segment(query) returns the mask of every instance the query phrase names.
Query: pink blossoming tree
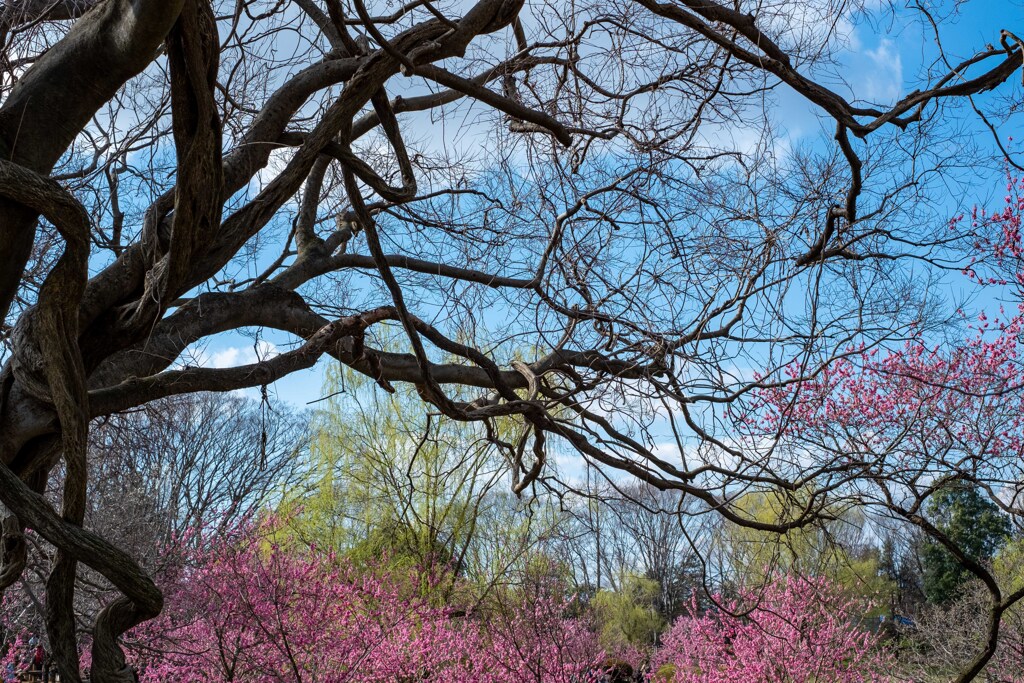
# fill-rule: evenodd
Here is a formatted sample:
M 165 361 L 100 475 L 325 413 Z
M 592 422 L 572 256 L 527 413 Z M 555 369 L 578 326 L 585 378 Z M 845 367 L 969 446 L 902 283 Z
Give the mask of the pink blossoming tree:
M 817 493 L 874 510 L 876 514 L 918 527 L 933 543 L 942 547 L 987 593 L 983 630 L 969 663 L 953 677 L 959 683 L 974 680 L 985 667 L 991 675 L 1004 666 L 997 654 L 1003 620 L 1024 597 L 1024 586 L 1019 577 L 1000 577 L 987 558 L 978 556 L 929 517 L 929 501 L 949 486 L 970 486 L 1019 527 L 1024 521 L 1024 275 L 1024 179 L 1008 179 L 1004 207 L 997 212 L 974 211 L 970 217 L 977 252 L 962 273 L 975 285 L 980 286 L 990 309 L 968 322 L 966 335 L 943 339 L 920 328 L 899 349 L 858 348 L 811 379 L 779 385 L 761 392 L 761 403 L 741 420 L 754 436 L 771 439 L 776 449 L 789 449 L 816 474 Z M 953 229 L 969 218 L 954 218 Z
M 512 680 L 542 683 L 574 683 L 593 679 L 601 656 L 593 635 L 579 621 L 563 618 L 565 605 L 553 596 L 543 596 L 496 616 L 483 617 L 434 605 L 409 588 L 411 582 L 384 572 L 356 571 L 348 561 L 313 547 L 299 551 L 269 543 L 256 524 L 245 524 L 206 547 L 189 551 L 187 564 L 166 576 L 167 605 L 161 617 L 133 631 L 130 647 L 144 683 L 315 681 L 357 683 L 384 681 L 445 680 L 454 683 L 495 683 Z
M 763 591 L 745 593 L 741 600 L 721 602 L 721 607 L 699 615 L 695 602 L 690 605 L 689 613 L 678 619 L 666 634 L 654 661 L 658 677 L 678 683 L 858 683 L 891 681 L 892 664 L 880 649 L 873 634 L 857 626 L 856 621 L 863 613 L 863 606 L 849 601 L 827 580 L 796 577 L 781 577 L 768 584 Z

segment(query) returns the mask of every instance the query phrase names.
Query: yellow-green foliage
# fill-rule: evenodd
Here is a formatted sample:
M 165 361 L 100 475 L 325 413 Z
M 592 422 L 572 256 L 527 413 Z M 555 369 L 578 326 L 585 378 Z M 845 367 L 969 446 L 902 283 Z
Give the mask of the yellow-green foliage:
M 869 616 L 887 612 L 890 599 L 895 590 L 894 582 L 882 572 L 877 551 L 860 543 L 865 520 L 858 510 L 829 509 L 825 506 L 824 516 L 829 518 L 779 534 L 728 524 L 725 540 L 731 559 L 732 569 L 745 583 L 756 584 L 765 581 L 768 575 L 775 572 L 788 572 L 827 577 L 844 587 L 852 596 L 869 600 L 876 605 Z M 739 499 L 735 505 L 747 518 L 768 524 L 778 524 L 798 519 L 812 495 L 807 490 L 784 497 L 776 493 L 750 493 Z
M 653 683 L 673 683 L 677 670 L 675 664 L 663 664 L 654 674 L 652 680 Z
M 600 624 L 601 645 L 612 652 L 627 645 L 653 645 L 666 624 L 654 607 L 659 588 L 657 581 L 631 574 L 623 577 L 619 582 L 619 590 L 600 590 L 593 600 L 593 607 Z
M 328 372 L 324 391 L 331 397 L 322 403 L 315 418 L 311 465 L 301 488 L 286 492 L 279 509 L 290 522 L 285 532 L 304 543 L 313 543 L 349 554 L 358 560 L 388 560 L 397 566 L 441 562 L 458 564 L 468 539 L 473 535 L 483 494 L 497 483 L 501 469 L 476 428 L 436 417 L 410 388 L 400 388 L 393 394 L 384 393 L 358 374 L 336 368 Z
M 997 554 L 993 561 L 993 571 L 1004 593 L 1012 593 L 1024 587 L 1024 540 L 1014 539 L 1006 544 Z

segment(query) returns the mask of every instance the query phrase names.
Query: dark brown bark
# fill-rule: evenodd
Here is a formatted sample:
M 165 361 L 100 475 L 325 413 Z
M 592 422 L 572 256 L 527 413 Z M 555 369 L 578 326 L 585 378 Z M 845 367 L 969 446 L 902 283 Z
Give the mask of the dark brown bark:
M 826 494 L 865 475 L 863 467 L 840 461 L 798 473 L 773 471 L 700 422 L 702 414 L 742 400 L 759 388 L 806 379 L 861 338 L 875 343 L 918 323 L 918 309 L 862 292 L 860 276 L 885 282 L 891 258 L 921 258 L 949 242 L 885 222 L 932 171 L 917 167 L 933 125 L 926 108 L 998 88 L 1020 68 L 1023 47 L 1007 38 L 884 109 L 842 97 L 813 71 L 823 45 L 788 44 L 778 24 L 707 0 L 670 4 L 637 0 L 623 17 L 598 4 L 528 37 L 522 0 L 480 0 L 462 16 L 440 17 L 417 2 L 381 17 L 357 0 L 353 17 L 337 2 L 270 3 L 267 15 L 234 16 L 237 6 L 200 0 L 107 0 L 92 7 L 31 63 L 0 109 L 0 310 L 12 320 L 10 357 L 0 373 L 0 499 L 12 513 L 4 522 L 0 589 L 16 581 L 24 565 L 24 528 L 32 528 L 59 551 L 48 589 L 48 629 L 63 680 L 79 680 L 73 602 L 78 562 L 97 570 L 123 594 L 97 617 L 93 637 L 93 681 L 132 680 L 117 640 L 129 628 L 160 612 L 161 594 L 130 556 L 83 528 L 88 420 L 178 394 L 260 387 L 329 357 L 374 379 L 384 391 L 404 381 L 450 418 L 484 423 L 509 460 L 517 494 L 545 484 L 553 442 L 567 444 L 589 461 L 628 473 L 656 488 L 693 496 L 735 523 L 774 532 L 806 525 L 822 512 Z M 722 129 L 743 119 L 782 83 L 835 122 L 829 149 L 786 176 L 765 155 L 715 146 Z M 189 347 L 222 333 L 253 328 L 286 332 L 295 344 L 275 357 L 233 368 L 174 366 Z M 409 132 L 405 115 L 480 117 L 493 168 L 462 167 Z M 661 456 L 643 422 L 624 405 L 638 386 L 658 399 L 689 437 L 740 462 L 695 461 L 679 436 L 679 458 Z M 783 525 L 752 520 L 736 507 L 729 486 L 757 486 L 790 493 L 817 481 L 821 492 Z M 86 3 L 0 5 L 0 25 L 77 18 Z M 124 143 L 96 113 L 108 105 L 118 114 L 153 109 Z M 60 514 L 42 497 L 49 472 L 62 458 L 66 474 Z M 725 381 L 726 369 L 751 358 L 771 359 L 758 379 Z M 49 175 L 64 156 L 85 148 L 95 159 L 57 182 Z M 287 11 L 303 12 L 313 34 L 281 40 L 298 56 L 280 57 L 273 37 L 300 25 Z M 404 331 L 402 350 L 375 349 L 373 331 L 389 322 Z M 798 378 L 786 378 L 776 366 L 775 349 L 789 346 L 802 363 Z M 498 416 L 521 422 L 521 442 L 504 444 L 490 427 Z M 49 224 L 55 227 L 60 256 L 31 253 Z M 144 186 L 125 202 L 112 196 L 123 174 Z M 807 288 L 809 314 L 784 312 L 799 287 Z M 105 251 L 105 222 L 119 219 L 117 244 Z M 476 337 L 478 321 L 510 329 Z M 43 265 L 37 281 L 22 275 L 33 258 Z M 509 338 L 532 356 L 527 363 L 509 352 Z M 371 284 L 350 285 L 354 272 Z M 640 426 L 637 436 L 618 417 Z
M 152 60 L 180 11 L 182 0 L 110 0 L 77 21 L 64 39 L 37 61 L 20 80 L 0 109 L 0 156 L 37 172 L 48 173 L 94 114 L 131 78 L 142 71 Z M 0 224 L 0 244 L 5 245 L 4 267 L 0 271 L 0 311 L 5 317 L 17 289 L 22 270 L 27 262 L 34 236 L 35 212 L 17 203 L 5 202 L 0 208 L 4 218 Z

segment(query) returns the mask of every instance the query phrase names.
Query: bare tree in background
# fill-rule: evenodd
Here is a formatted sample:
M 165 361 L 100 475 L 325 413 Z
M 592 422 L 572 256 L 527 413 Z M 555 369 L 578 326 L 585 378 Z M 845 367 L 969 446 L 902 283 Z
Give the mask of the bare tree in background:
M 175 395 L 263 386 L 329 356 L 375 380 L 384 391 L 408 381 L 441 413 L 456 420 L 519 425 L 511 441 L 490 430 L 514 472 L 514 490 L 560 485 L 545 463 L 554 444 L 601 467 L 624 471 L 657 488 L 678 490 L 736 523 L 779 531 L 808 523 L 825 503 L 824 496 L 860 473 L 840 457 L 805 470 L 799 461 L 750 454 L 728 441 L 722 412 L 758 387 L 800 380 L 854 343 L 877 343 L 923 321 L 928 271 L 907 268 L 904 259 L 938 263 L 955 236 L 928 211 L 943 170 L 986 159 L 957 117 L 988 106 L 980 94 L 998 88 L 1015 102 L 1023 49 L 1013 33 L 993 27 L 990 45 L 958 64 L 939 54 L 911 93 L 891 103 L 867 102 L 860 83 L 842 84 L 836 54 L 860 6 L 848 0 L 522 2 L 517 0 L 367 6 L 363 1 L 11 0 L 0 6 L 3 75 L 0 87 L 0 307 L 6 356 L 0 380 L 0 500 L 8 507 L 0 588 L 13 584 L 24 569 L 23 528 L 30 527 L 58 550 L 46 586 L 47 629 L 63 681 L 79 681 L 74 605 L 79 562 L 111 581 L 121 595 L 98 615 L 92 631 L 93 681 L 131 681 L 117 637 L 161 610 L 161 594 L 138 563 L 103 535 L 83 527 L 89 505 L 87 449 L 90 421 Z M 237 367 L 214 368 L 175 363 L 190 347 L 215 334 L 267 328 L 294 341 L 282 354 Z M 747 487 L 787 491 L 812 481 L 820 493 L 784 525 L 747 520 L 731 501 Z M 777 155 L 776 93 L 783 89 L 817 112 L 829 131 L 813 144 Z M 405 350 L 384 352 L 374 339 L 384 323 L 404 330 Z M 902 9 L 893 24 L 917 19 L 942 42 L 943 18 Z M 656 443 L 651 424 L 668 419 L 678 446 L 670 458 Z M 64 475 L 59 512 L 42 496 L 58 463 Z
M 269 412 L 259 401 L 225 394 L 200 393 L 175 396 L 155 401 L 132 411 L 112 415 L 96 423 L 90 433 L 90 484 L 96 504 L 88 511 L 89 526 L 115 535 L 127 520 L 141 524 L 134 548 L 168 540 L 171 535 L 225 523 L 272 501 L 297 481 L 299 472 L 306 464 L 308 437 L 306 419 L 283 406 Z
M 159 573 L 162 562 L 177 560 L 164 554 L 173 537 L 210 527 L 226 525 L 279 497 L 285 488 L 295 483 L 307 463 L 305 455 L 308 444 L 307 423 L 303 417 L 283 408 L 267 413 L 260 402 L 227 394 L 199 393 L 162 398 L 138 409 L 101 418 L 91 428 L 88 455 L 90 496 L 85 525 L 136 558 L 147 571 Z M 10 623 L 38 633 L 43 616 L 39 608 L 45 601 L 45 582 L 53 561 L 53 552 L 32 535 L 29 544 L 26 568 L 10 605 L 19 607 L 10 616 Z M 87 632 L 98 613 L 112 597 L 110 586 L 95 571 L 80 567 L 76 589 L 75 613 L 80 632 Z M 59 499 L 59 486 L 52 496 Z
M 576 485 L 574 495 L 561 497 L 562 517 L 557 526 L 552 554 L 571 566 L 578 586 L 584 595 L 602 590 L 620 590 L 623 582 L 640 576 L 657 583 L 656 608 L 667 621 L 671 621 L 695 593 L 704 593 L 705 561 L 711 545 L 705 509 L 675 489 L 661 490 L 643 482 L 628 481 L 615 486 L 605 483 Z M 721 529 L 712 529 L 714 535 L 721 535 Z
M 660 490 L 644 483 L 632 483 L 624 486 L 618 499 L 611 497 L 617 532 L 614 536 L 617 554 L 623 567 L 631 566 L 640 574 L 656 582 L 659 588 L 656 605 L 660 614 L 669 622 L 679 615 L 693 594 L 701 592 L 704 584 L 704 569 L 700 557 L 703 530 L 696 524 L 688 524 L 690 516 L 694 514 L 684 496 L 676 490 Z

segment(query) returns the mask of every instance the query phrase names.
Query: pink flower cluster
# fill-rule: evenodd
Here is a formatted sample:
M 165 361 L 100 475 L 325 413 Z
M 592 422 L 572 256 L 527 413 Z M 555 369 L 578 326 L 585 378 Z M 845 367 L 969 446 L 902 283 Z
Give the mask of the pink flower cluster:
M 266 527 L 246 522 L 230 533 L 212 536 L 205 545 L 196 534 L 165 559 L 166 606 L 161 616 L 130 631 L 125 644 L 142 683 L 274 683 L 286 681 L 320 681 L 326 683 L 441 681 L 448 683 L 595 683 L 606 679 L 601 666 L 625 659 L 637 672 L 652 664 L 645 680 L 680 683 L 868 683 L 891 680 L 892 664 L 871 635 L 855 623 L 866 607 L 848 600 L 826 580 L 785 577 L 702 615 L 693 601 L 687 615 L 675 621 L 658 650 L 624 651 L 607 660 L 586 621 L 566 616 L 567 603 L 556 579 L 535 578 L 526 588 L 496 592 L 502 596 L 467 610 L 420 596 L 435 594 L 439 577 L 354 568 L 349 562 L 316 548 L 277 547 L 263 532 Z M 23 639 L 9 644 L 8 659 L 26 651 Z
M 817 376 L 759 393 L 760 404 L 744 419 L 746 426 L 771 435 L 788 435 L 829 452 L 843 448 L 851 449 L 850 457 L 870 456 L 876 467 L 890 466 L 909 473 L 937 466 L 936 457 L 942 457 L 945 468 L 965 469 L 976 475 L 978 467 L 1017 467 L 1024 449 L 1024 370 L 1021 360 L 1024 345 L 1024 252 L 1020 225 L 1024 214 L 1024 180 L 1009 180 L 1006 209 L 990 214 L 974 213 L 976 231 L 990 238 L 979 238 L 978 247 L 986 252 L 965 273 L 981 285 L 1008 285 L 1019 301 L 1014 312 L 1001 309 L 991 318 L 983 312 L 969 326 L 968 338 L 937 345 L 927 343 L 921 333 L 899 348 L 884 354 L 875 349 L 858 351 L 830 365 Z M 979 275 L 982 268 L 997 275 Z
M 436 607 L 420 596 L 413 581 L 382 571 L 357 571 L 347 561 L 316 549 L 285 549 L 263 540 L 259 525 L 248 524 L 201 550 L 190 550 L 187 563 L 165 578 L 166 605 L 162 616 L 133 630 L 128 646 L 144 683 L 319 681 L 323 683 L 432 680 L 456 683 L 495 683 L 514 680 L 559 683 L 575 683 L 595 679 L 601 654 L 593 634 L 579 621 L 564 618 L 565 603 L 552 594 L 493 613 L 466 615 L 449 607 Z
M 31 661 L 33 649 L 30 645 L 31 636 L 27 631 L 21 630 L 6 645 L 7 649 L 0 658 L 0 680 L 4 683 L 17 683 L 17 674 L 29 668 Z
M 854 623 L 863 613 L 862 606 L 848 600 L 826 580 L 782 576 L 757 593 L 747 593 L 739 600 L 720 603 L 721 608 L 699 614 L 695 602 L 691 604 L 688 614 L 678 619 L 663 638 L 663 644 L 654 659 L 654 671 L 676 683 L 861 683 L 891 681 L 892 663 L 879 647 L 874 635 Z
M 1024 215 L 1024 177 L 1017 178 L 1008 175 L 1003 209 L 987 213 L 984 209 L 975 208 L 971 215 L 971 228 L 977 235 L 974 247 L 977 253 L 963 273 L 980 284 L 1005 286 L 1013 284 L 1019 293 L 1024 285 L 1024 270 L 1021 266 L 1024 255 L 1024 235 L 1022 231 Z M 956 229 L 965 217 L 959 216 L 951 221 L 951 229 Z

